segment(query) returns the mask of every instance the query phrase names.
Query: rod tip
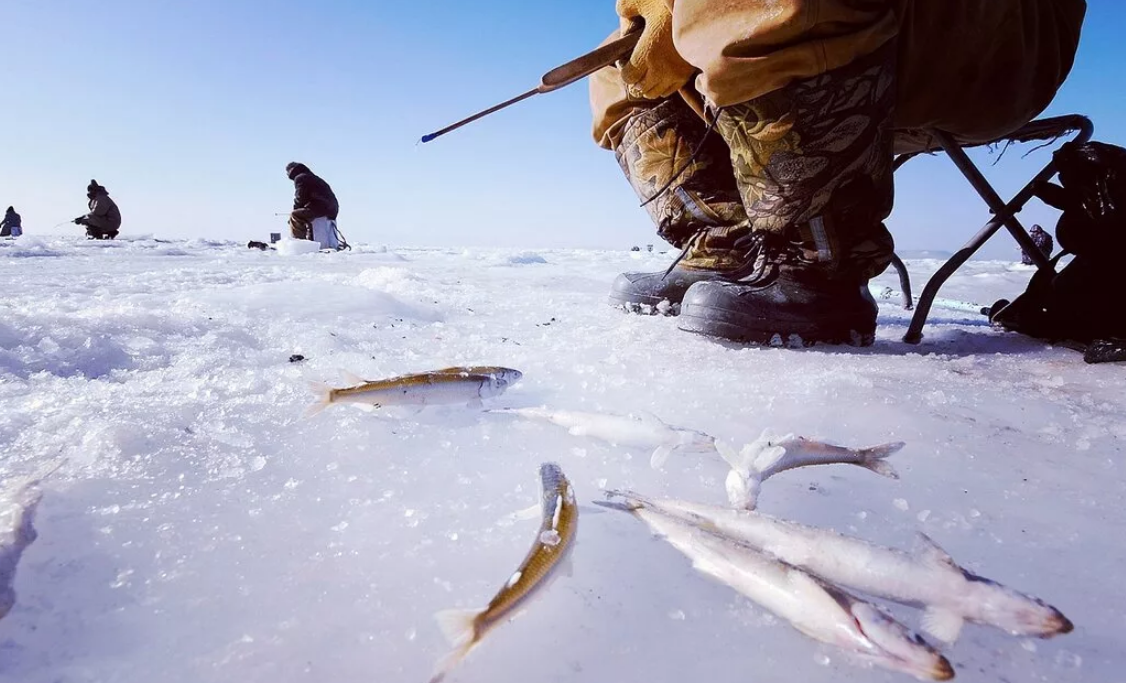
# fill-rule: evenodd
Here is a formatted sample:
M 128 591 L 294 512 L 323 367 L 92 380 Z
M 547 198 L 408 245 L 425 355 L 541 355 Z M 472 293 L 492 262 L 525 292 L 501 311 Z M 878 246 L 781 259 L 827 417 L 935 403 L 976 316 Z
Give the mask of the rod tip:
M 421 137 L 420 142 L 423 143 L 427 143 L 431 141 L 438 136 L 435 134 L 428 134 Z

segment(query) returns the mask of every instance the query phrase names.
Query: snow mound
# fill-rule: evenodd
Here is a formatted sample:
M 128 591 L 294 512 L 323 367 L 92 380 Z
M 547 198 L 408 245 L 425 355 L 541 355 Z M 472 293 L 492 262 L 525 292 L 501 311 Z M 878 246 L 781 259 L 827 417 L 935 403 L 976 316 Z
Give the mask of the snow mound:
M 515 265 L 544 264 L 549 263 L 541 254 L 534 252 L 524 252 L 508 256 L 505 260 L 506 264 Z
M 42 239 L 28 235 L 24 235 L 13 240 L 0 240 L 0 256 L 16 258 L 55 257 L 60 256 L 61 252 L 54 250 Z

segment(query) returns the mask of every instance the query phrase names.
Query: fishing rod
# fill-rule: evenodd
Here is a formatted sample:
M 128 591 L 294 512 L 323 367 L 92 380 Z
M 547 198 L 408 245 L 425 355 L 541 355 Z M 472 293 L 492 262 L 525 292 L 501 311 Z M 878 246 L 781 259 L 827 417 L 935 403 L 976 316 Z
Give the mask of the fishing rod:
M 933 307 L 942 309 L 986 316 L 990 315 L 991 307 L 971 302 L 936 297 L 932 303 Z M 868 288 L 875 299 L 888 300 L 903 299 L 903 294 L 889 287 L 881 287 L 872 283 Z
M 511 99 L 479 112 L 435 132 L 422 136 L 420 143 L 426 143 L 475 121 L 536 95 L 551 92 L 572 84 L 630 55 L 641 36 L 641 31 L 632 31 L 624 36 L 549 71 L 542 76 L 540 84 L 536 87 Z

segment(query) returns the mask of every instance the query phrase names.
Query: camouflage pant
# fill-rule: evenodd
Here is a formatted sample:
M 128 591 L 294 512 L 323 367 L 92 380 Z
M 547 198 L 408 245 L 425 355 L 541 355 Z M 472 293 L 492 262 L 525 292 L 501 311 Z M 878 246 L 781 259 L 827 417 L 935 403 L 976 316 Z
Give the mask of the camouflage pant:
M 871 278 L 888 266 L 895 245 L 882 223 L 892 206 L 890 121 L 894 76 L 893 51 L 890 47 L 848 66 L 789 86 L 746 103 L 720 108 L 713 132 L 678 96 L 659 101 L 631 101 L 629 113 L 620 112 L 616 124 L 603 132 L 636 194 L 643 200 L 662 237 L 678 248 L 688 247 L 685 267 L 729 272 L 744 266 L 748 256 L 739 246 L 742 238 L 755 231 L 774 232 L 802 246 L 805 258 L 837 274 Z M 608 68 L 595 75 L 592 89 L 625 88 L 616 69 Z
M 736 180 L 748 218 L 750 230 L 776 233 L 801 246 L 804 258 L 836 274 L 871 278 L 883 271 L 890 262 L 895 247 L 892 238 L 883 223 L 893 206 L 893 132 L 891 126 L 895 78 L 894 42 L 849 65 L 799 81 L 745 103 L 720 108 L 717 128 L 730 148 Z
M 312 240 L 312 221 L 315 217 L 306 209 L 296 209 L 291 212 L 288 222 L 292 238 L 294 239 L 301 240 Z
M 718 131 L 731 150 L 735 181 L 747 214 L 740 222 L 724 197 L 731 187 L 712 161 L 690 195 L 707 197 L 702 184 L 710 174 L 713 194 L 724 205 L 722 225 L 699 232 L 700 222 L 660 227 L 661 234 L 679 246 L 685 233 L 702 235 L 692 243 L 709 246 L 710 254 L 699 267 L 720 267 L 738 258 L 718 256 L 751 230 L 781 233 L 832 272 L 870 275 L 884 268 L 893 246 L 882 221 L 890 212 L 892 145 L 900 152 L 925 150 L 937 128 L 964 142 L 985 142 L 1016 130 L 1046 108 L 1071 69 L 1086 8 L 1085 0 L 671 0 L 674 43 L 681 57 L 700 71 L 693 86 L 718 108 Z M 623 153 L 623 143 L 654 149 L 650 162 L 623 164 L 635 189 L 649 184 L 662 157 L 682 161 L 681 147 L 671 154 L 673 134 L 629 137 L 633 118 L 649 116 L 659 104 L 630 98 L 617 70 L 605 69 L 590 77 L 594 138 L 602 147 Z M 681 140 L 698 140 L 702 126 L 671 121 Z M 675 222 L 675 215 L 657 208 L 654 220 Z M 718 148 L 708 141 L 701 154 L 719 157 Z M 643 167 L 641 182 L 632 176 Z M 646 155 L 627 151 L 630 158 Z

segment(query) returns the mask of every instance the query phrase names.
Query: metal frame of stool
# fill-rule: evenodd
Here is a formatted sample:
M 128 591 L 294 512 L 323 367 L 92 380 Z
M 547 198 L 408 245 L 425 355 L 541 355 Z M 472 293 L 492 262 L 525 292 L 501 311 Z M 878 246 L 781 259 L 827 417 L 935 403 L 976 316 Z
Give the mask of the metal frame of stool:
M 962 146 L 950 134 L 940 131 L 929 131 L 936 145 L 929 150 L 901 154 L 895 160 L 893 168 L 897 170 L 911 159 L 920 154 L 944 151 L 990 209 L 993 217 L 978 233 L 939 268 L 926 284 L 921 294 L 903 341 L 914 344 L 919 343 L 933 302 L 943 284 L 992 237 L 1004 226 L 1039 269 L 1053 270 L 1049 260 L 1037 247 L 1016 216 L 1033 197 L 1038 185 L 1051 179 L 1057 172 L 1054 162 L 1050 162 L 1006 204 L 964 151 L 969 147 L 1006 143 L 1044 140 L 1053 141 L 1074 130 L 1075 134 L 1071 141 L 1081 144 L 1090 140 L 1094 129 L 1093 124 L 1087 117 L 1080 115 L 1068 115 L 1033 121 L 1012 134 L 984 143 Z M 907 310 L 911 308 L 910 280 L 904 263 L 896 255 L 891 262 L 899 274 Z

